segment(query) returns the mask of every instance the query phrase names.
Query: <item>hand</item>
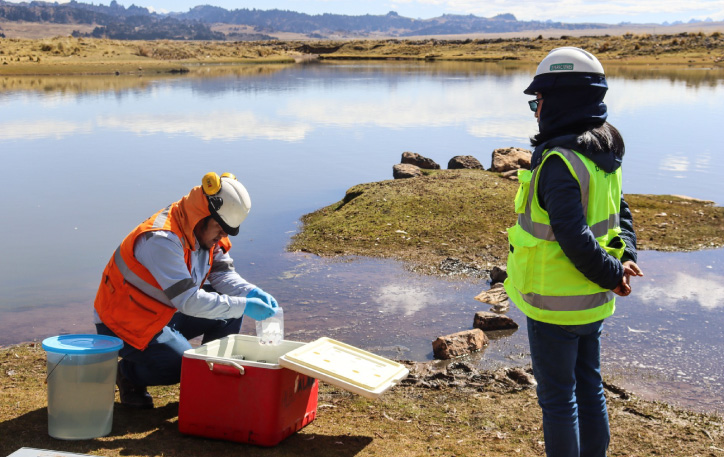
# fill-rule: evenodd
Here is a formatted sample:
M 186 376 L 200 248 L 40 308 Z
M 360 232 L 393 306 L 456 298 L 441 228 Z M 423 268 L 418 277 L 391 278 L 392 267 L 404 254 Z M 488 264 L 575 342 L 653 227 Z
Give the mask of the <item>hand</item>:
M 617 287 L 613 289 L 613 292 L 620 296 L 626 296 L 631 293 L 630 278 L 632 276 L 644 276 L 642 271 L 635 262 L 631 261 L 627 261 L 623 263 L 624 271 L 624 275 L 621 280 L 621 281 Z
M 248 298 L 259 298 L 273 308 L 277 308 L 278 304 L 274 297 L 257 287 L 253 288 L 246 296 Z
M 275 315 L 278 309 L 272 307 L 261 299 L 247 296 L 246 301 L 246 306 L 244 310 L 244 314 L 259 322 Z

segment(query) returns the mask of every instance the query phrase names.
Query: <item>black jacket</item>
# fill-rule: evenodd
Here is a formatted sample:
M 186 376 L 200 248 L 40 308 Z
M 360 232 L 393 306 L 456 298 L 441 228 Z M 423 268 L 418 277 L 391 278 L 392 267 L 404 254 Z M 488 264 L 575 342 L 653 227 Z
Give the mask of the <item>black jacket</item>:
M 625 252 L 621 261 L 610 255 L 597 242 L 585 220 L 581 203 L 580 187 L 560 157 L 554 156 L 549 158 L 540 172 L 537 193 L 542 206 L 549 214 L 553 232 L 564 253 L 581 273 L 604 289 L 614 289 L 623 277 L 622 261 L 637 259 L 636 241 L 631 212 L 622 195 L 621 200 L 620 215 L 621 237 L 626 243 Z M 581 134 L 571 134 L 553 138 L 537 146 L 532 156 L 531 169 L 540 164 L 544 150 L 558 146 L 574 150 L 588 157 L 606 172 L 614 172 L 620 167 L 624 151 L 611 146 L 611 141 L 597 129 L 587 131 Z

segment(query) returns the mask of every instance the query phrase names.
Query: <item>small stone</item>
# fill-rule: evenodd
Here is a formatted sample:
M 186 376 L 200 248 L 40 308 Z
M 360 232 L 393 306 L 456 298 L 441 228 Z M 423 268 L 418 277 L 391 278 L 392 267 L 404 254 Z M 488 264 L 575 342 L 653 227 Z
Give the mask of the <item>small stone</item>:
M 473 327 L 485 331 L 489 331 L 511 329 L 515 329 L 519 328 L 518 324 L 509 317 L 507 316 L 485 311 L 481 311 L 476 313 L 474 318 Z
M 502 283 L 497 283 L 492 286 L 488 291 L 484 291 L 474 297 L 474 299 L 484 303 L 495 305 L 502 304 L 508 300 L 508 296 L 504 288 Z
M 513 181 L 518 181 L 518 169 L 514 169 L 501 173 L 501 177 Z
M 503 148 L 495 149 L 492 154 L 492 161 L 490 171 L 497 172 L 505 172 L 522 168 L 530 170 L 532 151 L 522 148 L 510 147 L 508 148 Z
M 480 350 L 488 344 L 488 338 L 482 330 L 478 329 L 472 329 L 445 336 L 438 337 L 432 344 L 435 358 L 445 360 L 464 355 Z
M 448 169 L 484 169 L 481 163 L 473 156 L 468 155 L 466 156 L 456 156 L 451 159 L 448 163 Z
M 412 178 L 420 176 L 423 174 L 420 168 L 414 165 L 408 164 L 397 164 L 393 166 L 393 179 L 401 179 Z
M 507 277 L 507 271 L 500 267 L 494 266 L 490 272 L 491 284 L 501 283 L 504 282 Z
M 532 375 L 521 368 L 511 368 L 506 370 L 506 376 L 510 379 L 514 381 L 518 384 L 522 386 L 536 386 L 537 384 L 536 380 Z
M 412 152 L 403 152 L 401 160 L 401 164 L 411 164 L 423 169 L 440 169 L 440 165 L 433 160 Z

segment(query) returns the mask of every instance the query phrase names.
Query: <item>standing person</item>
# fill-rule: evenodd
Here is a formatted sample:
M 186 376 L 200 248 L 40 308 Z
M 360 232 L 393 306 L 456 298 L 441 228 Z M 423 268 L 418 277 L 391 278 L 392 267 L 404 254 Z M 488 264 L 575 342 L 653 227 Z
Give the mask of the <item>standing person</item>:
M 188 340 L 203 335 L 202 343 L 240 332 L 243 314 L 258 321 L 275 315 L 278 305 L 273 297 L 245 280 L 235 270 L 229 252 L 231 245 L 227 235 L 236 235 L 251 206 L 250 198 L 244 186 L 231 174 L 218 175 L 209 172 L 202 180 L 202 186 L 195 187 L 185 197 L 154 214 L 127 235 L 106 266 L 94 303 L 96 328 L 99 334 L 116 336 L 125 341 L 120 353 L 117 382 L 122 404 L 138 408 L 153 408 L 153 400 L 145 387 L 156 385 L 171 385 L 179 382 L 183 351 L 192 348 Z M 211 288 L 202 288 L 207 281 Z
M 537 97 L 528 103 L 538 121 L 539 133 L 532 138 L 533 152 L 530 170 L 519 173 L 520 186 L 515 202 L 518 223 L 509 229 L 510 250 L 505 288 L 511 299 L 526 316 L 533 371 L 538 384 L 537 393 L 542 412 L 546 454 L 555 457 L 605 456 L 610 439 L 609 423 L 600 368 L 600 342 L 603 320 L 614 313 L 615 295 L 626 296 L 631 292 L 630 276 L 644 276 L 636 263 L 636 240 L 630 210 L 623 198 L 621 165 L 624 154 L 624 143 L 619 131 L 607 122 L 607 107 L 602 101 L 608 88 L 602 65 L 593 55 L 579 48 L 565 47 L 552 50 L 539 65 L 534 80 L 523 93 Z

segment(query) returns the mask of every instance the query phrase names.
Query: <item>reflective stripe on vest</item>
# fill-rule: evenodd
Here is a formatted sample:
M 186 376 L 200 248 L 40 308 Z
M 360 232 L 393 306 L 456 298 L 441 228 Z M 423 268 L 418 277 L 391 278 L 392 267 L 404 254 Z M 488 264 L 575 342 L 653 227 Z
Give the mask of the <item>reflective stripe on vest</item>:
M 206 279 L 214 264 L 213 255 L 209 253 L 207 276 L 196 282 L 191 276 L 181 279 L 162 290 L 150 271 L 135 258 L 134 250 L 136 241 L 142 237 L 148 238 L 149 233 L 159 230 L 169 231 L 177 236 L 183 248 L 183 258 L 188 270 L 192 271 L 191 259 L 192 253 L 189 243 L 190 238 L 184 235 L 192 232 L 187 223 L 198 224 L 196 219 L 190 222 L 185 217 L 184 204 L 193 211 L 207 204 L 205 195 L 199 186 L 181 200 L 158 212 L 140 224 L 126 236 L 107 264 L 94 301 L 94 307 L 104 324 L 127 343 L 140 350 L 144 350 L 152 339 L 167 325 L 177 310 L 173 305 L 172 300 L 190 289 L 199 287 Z M 225 237 L 218 242 L 216 247 L 228 252 L 231 247 L 230 241 Z
M 164 227 L 168 218 L 170 211 L 171 206 L 170 205 L 161 211 L 157 214 L 151 227 L 155 229 L 160 229 Z
M 536 238 L 549 241 L 557 241 L 550 225 L 532 221 L 530 214 L 518 214 L 518 224 L 527 232 Z M 589 227 L 595 238 L 599 238 L 607 235 L 609 230 L 620 226 L 620 214 L 609 215 L 608 219 L 595 223 Z
M 171 301 L 162 290 L 152 285 L 145 281 L 129 268 L 126 263 L 121 254 L 121 248 L 119 247 L 114 254 L 114 260 L 118 269 L 122 275 L 124 279 L 145 294 L 159 302 L 171 307 L 174 307 Z
M 615 298 L 613 291 L 608 291 L 589 295 L 575 296 L 548 296 L 540 295 L 535 293 L 521 294 L 520 295 L 526 303 L 538 309 L 556 311 L 577 311 L 593 309 L 597 307 L 601 306 Z
M 551 153 L 561 156 L 580 187 L 583 213 L 595 238 L 610 253 L 619 258 L 623 248 L 615 249 L 606 245 L 620 232 L 620 194 L 615 201 L 613 193 L 620 192 L 620 170 L 604 175 L 593 162 L 568 149 L 557 148 L 545 151 L 541 164 L 522 178 L 519 193 L 527 190 L 528 194 L 516 198 L 517 224 L 509 230 L 511 246 L 508 262 L 508 278 L 504 283 L 510 299 L 528 316 L 536 320 L 563 325 L 574 325 L 592 322 L 608 317 L 615 309 L 615 294 L 609 290 L 604 290 L 589 280 L 573 266 L 557 243 L 546 211 L 541 208 L 537 200 L 537 186 L 540 170 Z M 592 213 L 589 219 L 589 202 L 591 198 L 592 180 L 596 180 L 595 192 Z

